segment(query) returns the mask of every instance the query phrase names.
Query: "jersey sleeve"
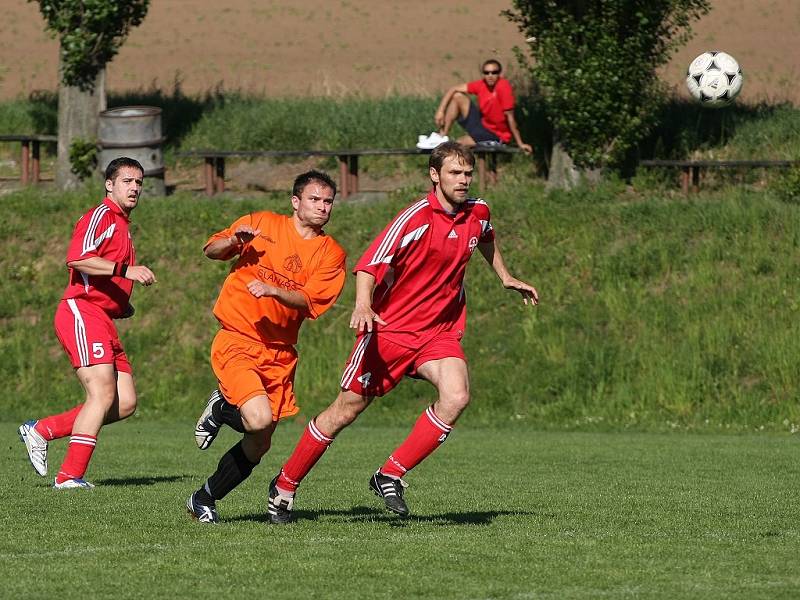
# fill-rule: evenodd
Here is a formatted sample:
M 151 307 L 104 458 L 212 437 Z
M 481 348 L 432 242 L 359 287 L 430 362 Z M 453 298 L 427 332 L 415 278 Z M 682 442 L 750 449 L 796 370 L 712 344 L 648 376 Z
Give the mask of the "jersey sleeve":
M 474 80 L 476 81 L 471 81 L 467 83 L 467 93 L 474 95 L 478 95 L 480 91 L 480 85 L 482 82 L 482 80 Z
M 253 228 L 253 214 L 251 213 L 239 218 L 227 228 L 215 233 L 208 239 L 203 248 L 204 250 L 212 243 L 218 240 L 231 238 L 236 230 L 241 225 L 247 225 Z
M 332 244 L 332 248 L 326 252 L 318 267 L 306 283 L 297 290 L 305 296 L 309 309 L 309 318 L 316 319 L 329 309 L 337 300 L 343 288 L 346 275 L 345 266 L 346 254 L 337 244 Z
M 415 229 L 413 216 L 414 210 L 418 205 L 413 205 L 397 215 L 373 241 L 368 248 L 360 258 L 353 270 L 354 274 L 360 271 L 374 275 L 377 284 L 381 282 L 389 269 L 396 264 L 398 251 L 405 247 L 412 241 L 420 238 L 428 227 L 424 226 Z
M 479 243 L 486 243 L 494 241 L 495 236 L 491 220 L 490 210 L 488 205 L 485 201 L 481 200 L 475 205 L 475 216 L 478 218 L 481 225 L 481 233 L 479 239 Z
M 67 254 L 66 263 L 94 257 L 103 257 L 105 251 L 109 244 L 114 232 L 114 217 L 109 210 L 102 210 L 102 205 L 98 209 L 88 212 L 76 223 Z
M 515 107 L 515 100 L 512 87 L 507 80 L 503 80 L 506 85 L 497 85 L 497 95 L 500 107 L 504 111 L 513 110 Z

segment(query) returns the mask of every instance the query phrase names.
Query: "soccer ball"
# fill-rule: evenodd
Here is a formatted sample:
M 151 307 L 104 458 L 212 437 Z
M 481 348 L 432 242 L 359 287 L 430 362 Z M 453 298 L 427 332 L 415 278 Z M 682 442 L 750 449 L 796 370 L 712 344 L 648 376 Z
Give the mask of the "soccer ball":
M 743 75 L 738 63 L 734 58 L 725 52 L 712 51 L 701 54 L 692 61 L 687 70 L 686 82 L 690 94 L 705 107 L 718 108 L 730 104 L 740 92 L 743 81 Z

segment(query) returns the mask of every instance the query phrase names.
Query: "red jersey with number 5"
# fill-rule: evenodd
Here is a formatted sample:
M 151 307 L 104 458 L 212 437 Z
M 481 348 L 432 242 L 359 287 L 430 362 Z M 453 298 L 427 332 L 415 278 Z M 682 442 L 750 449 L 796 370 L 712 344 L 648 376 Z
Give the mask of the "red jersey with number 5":
M 455 332 L 463 336 L 466 322 L 466 302 L 463 281 L 467 264 L 478 243 L 493 242 L 494 234 L 490 221 L 490 209 L 483 199 L 469 199 L 453 214 L 444 211 L 433 190 L 426 197 L 414 203 L 398 214 L 372 243 L 356 264 L 353 272 L 364 271 L 376 277 L 372 308 L 388 324 L 384 326 L 376 323 L 375 330 L 393 342 L 411 348 L 417 348 L 427 340 L 443 332 Z
M 129 229 L 129 219 L 119 206 L 110 199 L 106 197 L 102 203 L 90 210 L 81 217 L 75 226 L 66 259 L 66 263 L 93 257 L 100 257 L 115 262 L 135 264 L 135 252 Z M 69 282 L 61 299 L 84 299 L 102 309 L 112 318 L 117 318 L 124 314 L 128 308 L 134 281 L 122 277 L 106 275 L 87 275 L 75 269 L 69 268 Z

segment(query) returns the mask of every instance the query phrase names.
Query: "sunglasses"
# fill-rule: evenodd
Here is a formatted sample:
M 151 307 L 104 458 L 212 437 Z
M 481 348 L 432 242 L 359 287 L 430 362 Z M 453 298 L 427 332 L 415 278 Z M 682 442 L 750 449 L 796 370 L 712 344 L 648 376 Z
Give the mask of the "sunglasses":
M 496 75 L 500 74 L 500 70 L 484 70 L 483 73 L 485 75 Z

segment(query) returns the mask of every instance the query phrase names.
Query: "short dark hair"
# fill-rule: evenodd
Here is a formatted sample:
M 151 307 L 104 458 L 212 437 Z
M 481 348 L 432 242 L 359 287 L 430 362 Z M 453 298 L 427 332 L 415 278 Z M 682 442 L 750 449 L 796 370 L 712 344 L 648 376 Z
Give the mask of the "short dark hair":
M 144 170 L 141 164 L 137 160 L 127 157 L 120 157 L 111 161 L 108 165 L 105 171 L 105 180 L 114 180 L 119 170 L 126 167 L 135 168 L 139 170 L 144 174 Z
M 297 176 L 294 181 L 292 195 L 299 198 L 307 185 L 313 181 L 315 181 L 323 185 L 332 189 L 334 198 L 337 190 L 336 184 L 332 178 L 326 173 L 312 169 Z
M 429 160 L 429 167 L 434 169 L 438 173 L 440 173 L 444 162 L 447 157 L 453 156 L 473 167 L 475 164 L 475 158 L 470 149 L 454 141 L 448 141 L 437 146 L 431 153 Z
M 485 69 L 487 65 L 492 64 L 498 65 L 497 66 L 499 71 L 502 72 L 503 68 L 501 64 L 498 60 L 494 59 L 488 59 L 482 64 L 481 71 Z

